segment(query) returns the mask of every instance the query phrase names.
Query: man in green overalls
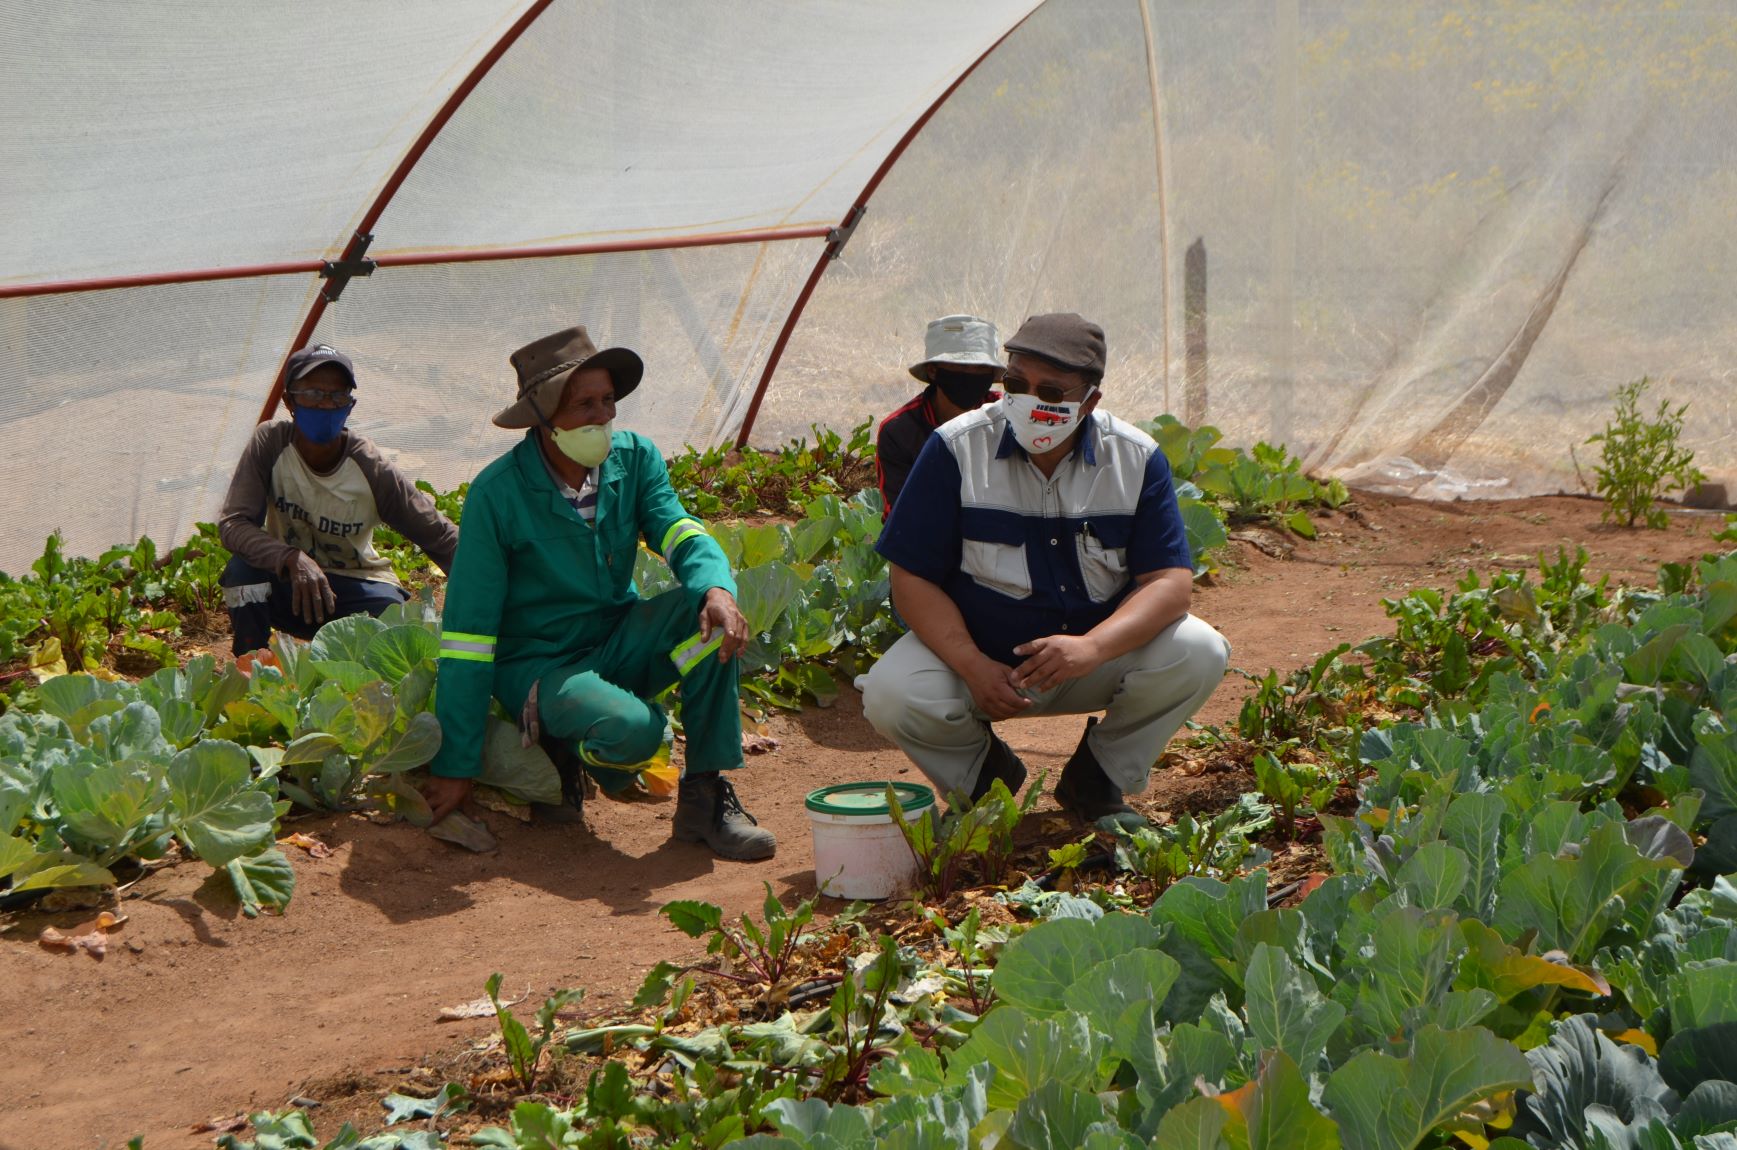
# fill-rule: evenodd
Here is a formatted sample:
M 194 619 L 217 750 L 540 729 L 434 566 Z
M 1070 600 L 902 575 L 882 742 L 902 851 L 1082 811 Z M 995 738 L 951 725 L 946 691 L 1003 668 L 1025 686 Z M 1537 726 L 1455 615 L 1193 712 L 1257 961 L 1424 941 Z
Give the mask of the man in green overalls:
M 679 681 L 688 755 L 671 833 L 679 841 L 703 842 L 724 858 L 755 860 L 773 856 L 776 838 L 750 816 L 721 772 L 743 767 L 736 655 L 747 642 L 747 624 L 734 599 L 735 585 L 722 549 L 678 501 L 657 447 L 638 433 L 611 429 L 617 402 L 638 388 L 644 369 L 639 355 L 623 347 L 597 351 L 582 326 L 535 340 L 509 357 L 520 380 L 516 401 L 493 418 L 498 427 L 528 429 L 520 444 L 485 468 L 469 487 L 444 607 L 436 711 L 444 738 L 424 788 L 437 822 L 467 799 L 481 765 L 489 698 L 498 698 L 532 738 L 551 735 L 600 780 L 628 778 L 663 747 L 665 714 L 651 699 Z M 640 599 L 632 580 L 640 540 L 667 562 L 682 585 L 652 599 Z

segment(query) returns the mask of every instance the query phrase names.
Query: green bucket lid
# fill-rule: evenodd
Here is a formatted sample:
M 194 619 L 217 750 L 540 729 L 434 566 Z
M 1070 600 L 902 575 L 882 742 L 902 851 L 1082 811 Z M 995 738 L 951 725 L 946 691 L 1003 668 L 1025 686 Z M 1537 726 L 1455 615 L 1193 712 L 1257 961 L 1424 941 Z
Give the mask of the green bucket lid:
M 805 806 L 809 810 L 832 815 L 855 816 L 887 815 L 889 811 L 886 797 L 887 781 L 840 784 L 816 790 L 807 795 Z M 891 785 L 898 798 L 902 812 L 907 815 L 935 805 L 935 795 L 928 786 L 895 781 Z

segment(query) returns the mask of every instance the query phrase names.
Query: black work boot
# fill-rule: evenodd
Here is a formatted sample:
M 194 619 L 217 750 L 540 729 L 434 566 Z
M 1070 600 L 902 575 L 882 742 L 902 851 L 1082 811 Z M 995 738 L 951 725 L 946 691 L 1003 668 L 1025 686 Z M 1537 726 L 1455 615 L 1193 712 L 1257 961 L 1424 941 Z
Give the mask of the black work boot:
M 1053 793 L 1060 807 L 1089 824 L 1108 818 L 1129 829 L 1145 824 L 1144 818 L 1124 801 L 1124 794 L 1106 775 L 1088 745 L 1089 731 L 1098 720 L 1095 716 L 1089 718 L 1078 747 L 1065 765 Z
M 555 765 L 561 784 L 563 801 L 557 804 L 531 803 L 532 812 L 537 821 L 557 825 L 582 825 L 585 794 L 583 767 L 571 746 L 564 741 L 551 737 L 542 737 L 538 743 Z
M 730 782 L 716 771 L 683 777 L 680 783 L 677 808 L 673 818 L 672 838 L 685 842 L 703 842 L 722 858 L 746 861 L 766 859 L 774 855 L 776 842 L 772 832 L 757 825 L 757 821 L 743 807 Z
M 1021 760 L 1003 740 L 991 730 L 990 735 L 990 746 L 970 795 L 970 802 L 974 805 L 987 796 L 995 780 L 1000 778 L 1011 794 L 1017 795 L 1027 777 L 1027 769 Z

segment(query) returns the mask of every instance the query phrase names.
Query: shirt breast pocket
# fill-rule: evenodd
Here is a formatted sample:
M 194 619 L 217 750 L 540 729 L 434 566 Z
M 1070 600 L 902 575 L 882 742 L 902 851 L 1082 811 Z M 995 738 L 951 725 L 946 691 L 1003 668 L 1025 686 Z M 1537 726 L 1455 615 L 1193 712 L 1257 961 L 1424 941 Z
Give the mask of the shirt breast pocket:
M 606 539 L 602 541 L 604 563 L 611 577 L 618 582 L 624 582 L 632 577 L 637 558 L 638 542 L 636 537 L 630 535 L 622 539 Z
M 1032 591 L 1032 581 L 1024 544 L 972 539 L 962 539 L 961 569 L 981 586 L 1014 599 L 1028 598 Z
M 1077 556 L 1083 583 L 1089 597 L 1096 602 L 1103 602 L 1116 596 L 1128 584 L 1127 547 L 1110 545 L 1114 540 L 1104 541 L 1088 530 L 1077 535 Z

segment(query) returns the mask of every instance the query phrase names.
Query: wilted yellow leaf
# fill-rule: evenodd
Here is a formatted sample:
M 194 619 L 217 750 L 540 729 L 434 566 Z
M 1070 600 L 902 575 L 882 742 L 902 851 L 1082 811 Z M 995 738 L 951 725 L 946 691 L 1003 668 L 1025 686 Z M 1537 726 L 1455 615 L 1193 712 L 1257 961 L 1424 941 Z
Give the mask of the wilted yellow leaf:
M 58 638 L 51 637 L 35 645 L 31 650 L 30 668 L 39 683 L 51 678 L 67 674 L 68 670 Z
M 1607 1032 L 1608 1036 L 1615 1042 L 1635 1045 L 1643 1049 L 1649 1056 L 1658 1057 L 1658 1046 L 1656 1041 L 1650 1034 L 1638 1029 L 1631 1028 L 1622 1031 L 1613 1033 Z
M 332 852 L 330 847 L 312 836 L 302 832 L 296 832 L 277 840 L 278 846 L 293 846 L 302 849 L 312 857 L 317 858 L 328 857 Z

